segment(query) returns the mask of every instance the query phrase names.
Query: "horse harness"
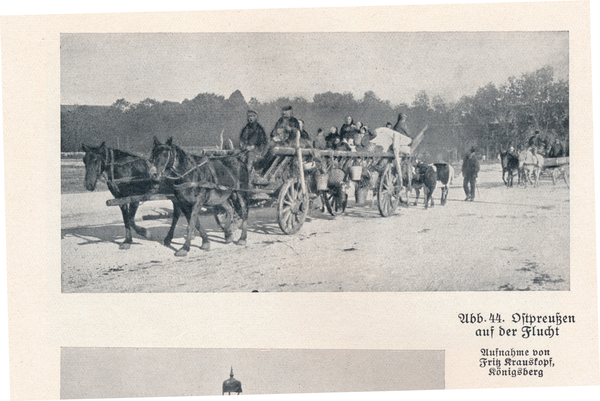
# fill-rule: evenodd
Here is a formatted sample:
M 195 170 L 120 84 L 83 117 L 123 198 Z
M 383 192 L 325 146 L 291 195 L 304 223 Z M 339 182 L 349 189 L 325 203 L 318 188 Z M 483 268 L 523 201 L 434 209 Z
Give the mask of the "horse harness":
M 120 192 L 118 184 L 126 182 L 146 181 L 146 179 L 134 179 L 130 177 L 115 179 L 114 170 L 115 166 L 125 166 L 136 162 L 142 160 L 146 162 L 148 169 L 150 169 L 151 165 L 148 160 L 140 157 L 137 159 L 130 160 L 126 162 L 119 163 L 115 162 L 114 149 L 110 148 L 106 148 L 104 157 L 103 161 L 104 165 L 104 168 L 100 167 L 102 171 L 106 171 L 108 166 L 110 173 L 107 181 L 107 185 L 112 188 L 117 196 L 121 193 Z
M 176 176 L 174 177 L 165 176 L 165 179 L 174 180 L 178 180 L 182 179 L 192 172 L 205 165 L 206 164 L 214 182 L 204 181 L 202 182 L 192 181 L 174 185 L 174 188 L 180 190 L 199 187 L 209 189 L 215 189 L 225 191 L 245 191 L 238 188 L 230 188 L 219 184 L 218 175 L 214 167 L 211 163 L 207 163 L 211 160 L 208 156 L 201 162 L 186 171 L 185 173 L 181 174 L 175 169 L 175 158 L 172 154 L 173 150 L 172 147 L 166 146 L 169 150 L 169 156 L 165 165 L 169 164 L 172 158 L 174 163 L 169 167 L 164 169 L 169 171 Z M 220 158 L 231 157 L 229 156 L 223 156 L 219 157 L 213 157 L 216 158 Z M 233 176 L 229 170 L 227 170 L 229 174 Z

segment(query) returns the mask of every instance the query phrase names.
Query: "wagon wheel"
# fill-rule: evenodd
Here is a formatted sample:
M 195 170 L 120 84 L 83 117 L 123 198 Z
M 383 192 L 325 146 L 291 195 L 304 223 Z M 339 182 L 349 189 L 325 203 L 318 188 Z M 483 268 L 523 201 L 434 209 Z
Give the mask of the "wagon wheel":
M 377 196 L 379 210 L 382 217 L 387 217 L 393 215 L 400 201 L 399 196 L 400 189 L 399 184 L 400 177 L 394 163 L 389 163 L 380 178 Z
M 309 207 L 309 197 L 307 192 L 306 196 L 302 194 L 302 188 L 300 182 L 296 179 L 288 179 L 283 185 L 279 193 L 278 202 L 278 222 L 280 227 L 284 233 L 290 235 L 299 231 L 305 220 Z
M 346 205 L 346 199 L 342 200 L 339 192 L 344 190 L 340 187 L 335 187 L 337 188 L 332 188 L 327 191 L 322 191 L 321 194 L 323 202 L 329 213 L 333 216 L 335 216 L 340 213 L 344 213 Z

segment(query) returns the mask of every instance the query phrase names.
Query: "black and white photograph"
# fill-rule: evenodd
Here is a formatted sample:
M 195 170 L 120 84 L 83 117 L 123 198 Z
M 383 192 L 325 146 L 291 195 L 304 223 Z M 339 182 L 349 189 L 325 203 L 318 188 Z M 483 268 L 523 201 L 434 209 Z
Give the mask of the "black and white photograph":
M 569 31 L 425 32 L 285 33 L 62 33 L 60 38 L 61 206 L 61 287 L 63 293 L 168 292 L 337 292 L 466 291 L 569 291 L 570 285 Z
M 61 399 L 156 397 L 279 394 L 310 393 L 398 391 L 421 390 L 444 390 L 445 359 L 443 351 L 354 350 L 268 349 L 199 349 L 177 348 L 81 348 L 61 348 Z
M 486 399 L 570 397 L 599 384 L 595 182 L 592 80 L 593 22 L 590 1 L 468 2 L 461 3 L 418 1 L 400 5 L 250 4 L 231 9 L 197 9 L 79 12 L 74 8 L 62 13 L 0 16 L 8 314 L 10 399 L 119 399 L 241 396 L 309 399 Z

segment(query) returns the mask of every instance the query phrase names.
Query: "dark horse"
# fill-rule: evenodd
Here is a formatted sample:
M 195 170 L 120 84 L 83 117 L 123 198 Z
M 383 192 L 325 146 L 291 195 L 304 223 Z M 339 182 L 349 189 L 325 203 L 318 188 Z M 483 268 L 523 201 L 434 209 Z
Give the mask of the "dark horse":
M 203 241 L 200 249 L 207 250 L 211 249 L 207 231 L 200 225 L 199 214 L 203 206 L 213 206 L 215 216 L 225 232 L 226 243 L 233 242 L 232 222 L 236 214 L 241 220 L 241 227 L 242 233 L 237 244 L 245 246 L 247 237 L 248 200 L 249 178 L 247 167 L 238 157 L 232 156 L 215 157 L 188 155 L 180 148 L 172 143 L 172 137 L 163 145 L 155 137 L 151 160 L 152 165 L 151 178 L 160 181 L 163 177 L 173 190 L 177 199 L 178 205 L 188 219 L 188 229 L 185 243 L 181 249 L 176 252 L 175 256 L 185 256 L 189 252 L 195 226 L 197 228 Z M 225 212 L 225 219 L 220 219 L 219 213 Z
M 511 187 L 513 186 L 513 179 L 515 174 L 519 174 L 519 157 L 516 155 L 508 151 L 504 151 L 500 155 L 502 167 L 502 179 L 506 186 Z M 520 181 L 520 175 L 519 178 Z
M 119 150 L 106 147 L 104 142 L 97 148 L 81 145 L 85 153 L 83 160 L 86 168 L 85 181 L 85 188 L 90 191 L 94 191 L 98 180 L 102 174 L 106 173 L 108 177 L 107 184 L 110 191 L 115 198 L 122 198 L 130 196 L 157 193 L 169 193 L 166 188 L 150 178 L 149 172 L 151 166 L 149 161 L 138 156 Z M 120 245 L 120 249 L 129 249 L 132 242 L 132 228 L 140 235 L 150 239 L 150 234 L 146 229 L 135 224 L 135 215 L 139 206 L 139 202 L 132 202 L 120 206 L 126 231 L 125 241 Z M 168 234 L 164 241 L 166 245 L 170 244 L 181 211 L 174 203 L 172 224 Z

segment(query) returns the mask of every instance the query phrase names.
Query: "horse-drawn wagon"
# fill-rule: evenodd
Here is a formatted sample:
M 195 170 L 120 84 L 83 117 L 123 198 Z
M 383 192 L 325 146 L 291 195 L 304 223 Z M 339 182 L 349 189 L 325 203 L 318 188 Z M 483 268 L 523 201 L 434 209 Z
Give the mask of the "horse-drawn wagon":
M 558 158 L 545 158 L 544 161 L 543 171 L 547 173 L 551 176 L 554 185 L 561 173 L 568 188 L 570 184 L 569 181 L 570 177 L 569 162 L 569 157 L 560 157 Z
M 255 197 L 267 195 L 276 199 L 278 224 L 285 234 L 294 234 L 300 230 L 314 201 L 320 199 L 325 209 L 332 215 L 345 211 L 345 188 L 351 180 L 362 186 L 376 186 L 378 208 L 382 217 L 392 216 L 399 205 L 401 190 L 411 182 L 410 154 L 402 156 L 396 155 L 392 152 L 359 152 L 307 149 L 302 149 L 298 138 L 294 147 L 273 147 L 270 151 L 270 163 L 258 172 L 258 180 L 252 180 L 244 163 L 239 162 L 241 155 L 239 150 L 207 150 L 195 155 L 188 155 L 170 140 L 165 144 L 156 141 L 150 161 L 130 154 L 122 160 L 116 160 L 115 151 L 103 147 L 85 151 L 89 154 L 95 154 L 96 164 L 86 163 L 86 181 L 90 172 L 97 172 L 95 180 L 103 171 L 108 173 L 108 185 L 115 198 L 107 201 L 107 206 L 119 206 L 122 210 L 127 233 L 123 248 L 128 248 L 131 241 L 131 228 L 148 238 L 149 233 L 134 223 L 135 213 L 140 202 L 159 200 L 173 200 L 173 219 L 170 231 L 164 241 L 165 245 L 170 245 L 176 223 L 182 212 L 188 219 L 188 233 L 184 247 L 177 254 L 185 255 L 196 227 L 203 239 L 203 249 L 209 249 L 208 237 L 196 218 L 205 206 L 212 206 L 218 223 L 225 231 L 226 242 L 232 242 L 232 225 L 234 217 L 242 219 L 242 235 L 237 244 L 246 244 L 246 223 L 249 202 Z M 416 147 L 422 138 L 423 130 L 413 142 L 412 148 Z M 324 186 L 322 181 L 325 174 L 329 174 L 329 179 Z M 171 190 L 164 190 L 165 183 L 170 186 Z M 127 191 L 119 190 L 126 187 L 131 188 Z M 146 189 L 130 190 L 137 187 Z

